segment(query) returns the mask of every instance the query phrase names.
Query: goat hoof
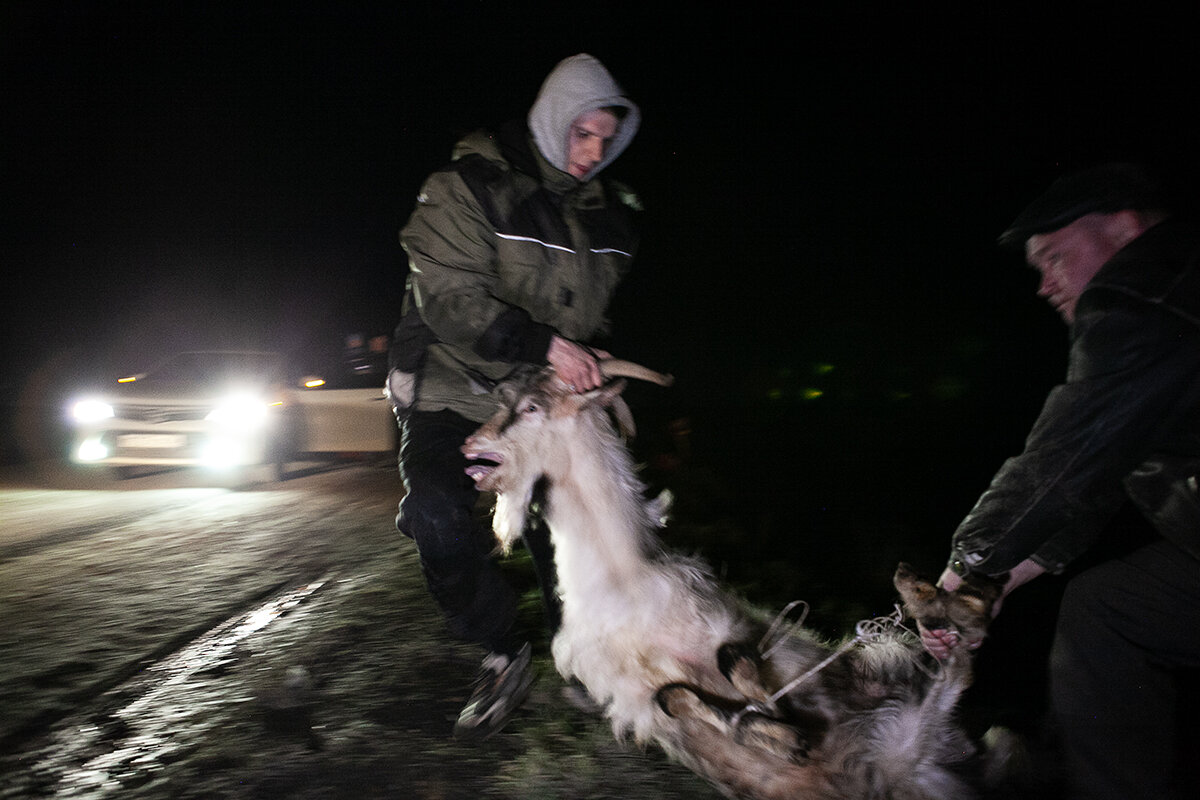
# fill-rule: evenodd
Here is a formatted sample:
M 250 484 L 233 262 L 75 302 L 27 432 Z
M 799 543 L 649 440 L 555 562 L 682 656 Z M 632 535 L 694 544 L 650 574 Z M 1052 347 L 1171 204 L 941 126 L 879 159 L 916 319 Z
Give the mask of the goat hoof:
M 725 677 L 733 683 L 733 673 L 746 674 L 757 674 L 757 662 L 756 651 L 752 646 L 742 643 L 728 643 L 721 646 L 717 652 L 717 658 L 718 668 Z
M 758 652 L 754 647 L 744 644 L 726 644 L 719 648 L 717 655 L 719 669 L 724 676 L 743 697 L 771 712 L 775 712 L 775 704 L 760 672 L 761 662 Z
M 676 717 L 691 704 L 689 700 L 694 701 L 695 697 L 688 688 L 680 684 L 671 684 L 661 688 L 656 692 L 655 699 L 660 708 L 671 717 Z
M 670 684 L 660 688 L 656 693 L 655 700 L 664 713 L 674 718 L 679 717 L 695 717 L 698 708 L 703 702 L 691 688 L 683 684 Z

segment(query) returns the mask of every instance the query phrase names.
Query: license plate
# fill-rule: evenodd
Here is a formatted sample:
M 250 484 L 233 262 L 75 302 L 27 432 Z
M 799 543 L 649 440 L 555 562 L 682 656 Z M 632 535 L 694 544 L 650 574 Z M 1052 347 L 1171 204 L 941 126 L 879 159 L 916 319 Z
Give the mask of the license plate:
M 165 449 L 180 448 L 186 446 L 186 436 L 179 434 L 124 434 L 119 436 L 117 442 L 120 448 L 144 448 Z

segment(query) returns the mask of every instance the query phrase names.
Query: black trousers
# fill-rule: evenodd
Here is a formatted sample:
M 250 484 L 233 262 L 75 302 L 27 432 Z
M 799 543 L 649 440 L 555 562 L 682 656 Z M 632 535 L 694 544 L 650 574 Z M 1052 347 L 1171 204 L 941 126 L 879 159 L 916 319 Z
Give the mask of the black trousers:
M 1121 558 L 1108 561 L 1075 577 L 1065 590 L 1051 660 L 1051 702 L 1063 741 L 1072 798 L 1127 800 L 1195 797 L 1196 786 L 1181 790 L 1179 777 L 1189 770 L 1194 778 L 1196 765 L 1185 763 L 1189 756 L 1180 752 L 1178 726 L 1182 721 L 1178 715 L 1180 679 L 1195 680 L 1200 661 L 1200 561 L 1163 539 Z
M 411 413 L 403 424 L 399 467 L 406 491 L 396 522 L 399 530 L 416 541 L 426 585 L 445 617 L 450 633 L 457 638 L 482 645 L 492 651 L 513 654 L 524 642 L 512 631 L 516 615 L 517 596 L 492 556 L 496 543 L 491 531 L 474 512 L 479 494 L 465 470 L 468 464 L 460 449 L 466 439 L 479 425 L 449 410 Z M 553 550 L 546 527 L 532 514 L 522 538 L 531 555 L 547 609 L 547 623 L 552 636 L 561 620 L 553 561 Z

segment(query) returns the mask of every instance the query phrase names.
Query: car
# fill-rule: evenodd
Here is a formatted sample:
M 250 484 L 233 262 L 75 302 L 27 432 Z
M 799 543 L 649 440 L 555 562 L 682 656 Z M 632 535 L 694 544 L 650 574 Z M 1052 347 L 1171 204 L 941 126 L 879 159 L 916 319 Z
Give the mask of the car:
M 106 465 L 124 478 L 144 466 L 196 466 L 224 470 L 258 471 L 261 476 L 288 477 L 290 464 L 351 454 L 396 452 L 397 427 L 383 388 L 386 377 L 382 365 L 342 364 L 323 371 L 290 369 L 283 354 L 267 351 L 192 351 L 177 354 L 142 373 L 120 378 L 108 387 L 73 400 L 69 414 L 74 430 L 70 459 L 79 464 Z
M 372 363 L 352 363 L 316 372 L 310 371 L 291 381 L 285 390 L 283 407 L 284 433 L 279 437 L 275 463 L 285 478 L 290 462 L 307 462 L 359 455 L 396 455 L 399 445 L 399 429 L 385 390 L 386 366 Z

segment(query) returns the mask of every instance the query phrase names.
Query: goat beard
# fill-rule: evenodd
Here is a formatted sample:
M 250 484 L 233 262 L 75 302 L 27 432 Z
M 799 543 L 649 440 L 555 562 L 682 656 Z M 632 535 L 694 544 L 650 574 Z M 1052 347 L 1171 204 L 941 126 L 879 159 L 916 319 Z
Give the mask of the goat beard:
M 501 491 L 497 493 L 493 514 L 492 528 L 503 552 L 508 553 L 516 541 L 520 539 L 525 528 L 528 510 L 536 480 L 523 486 Z

